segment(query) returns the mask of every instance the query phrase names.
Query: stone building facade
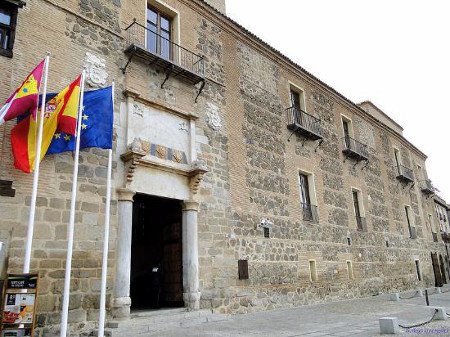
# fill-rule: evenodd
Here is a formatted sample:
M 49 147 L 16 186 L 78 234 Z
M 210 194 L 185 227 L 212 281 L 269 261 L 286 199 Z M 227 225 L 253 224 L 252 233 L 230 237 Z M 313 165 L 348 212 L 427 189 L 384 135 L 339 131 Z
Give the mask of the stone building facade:
M 184 306 L 190 309 L 209 309 L 221 313 L 242 313 L 431 286 L 435 281 L 430 253 L 446 254 L 428 215 L 435 213 L 433 200 L 419 182 L 427 180 L 425 165 L 426 155 L 404 138 L 401 127 L 371 102 L 355 104 L 225 16 L 225 1 L 177 0 L 33 0 L 23 1 L 7 0 L 18 10 L 14 44 L 10 55 L 0 57 L 0 98 L 3 102 L 47 51 L 51 52 L 49 91 L 59 91 L 87 66 L 89 88 L 98 88 L 116 81 L 113 192 L 108 280 L 108 318 L 127 318 L 133 310 L 150 308 L 154 290 L 145 285 L 155 267 L 161 268 L 162 300 L 164 306 Z M 59 328 L 72 167 L 72 154 L 49 155 L 42 161 L 31 269 L 40 273 L 39 334 L 45 337 Z M 98 316 L 106 184 L 107 152 L 97 149 L 81 151 L 69 322 L 73 332 L 93 329 Z M 3 274 L 22 270 L 32 178 L 13 169 L 9 138 L 11 122 L 0 129 L 2 151 L 0 176 L 5 187 L 0 198 L 0 240 L 5 243 L 3 253 Z

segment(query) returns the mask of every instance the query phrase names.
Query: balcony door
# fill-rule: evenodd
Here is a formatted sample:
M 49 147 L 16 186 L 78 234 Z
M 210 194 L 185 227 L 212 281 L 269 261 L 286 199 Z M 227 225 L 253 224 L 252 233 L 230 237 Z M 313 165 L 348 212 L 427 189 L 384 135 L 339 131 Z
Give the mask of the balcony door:
M 344 140 L 346 148 L 349 149 L 351 148 L 350 139 L 350 133 L 349 126 L 349 122 L 345 120 L 342 120 L 343 126 L 344 136 Z
M 300 95 L 298 92 L 292 90 L 290 91 L 291 101 L 292 105 L 294 109 L 294 118 L 296 123 L 300 125 L 303 125 L 302 118 L 301 110 Z
M 394 148 L 394 153 L 397 169 L 399 176 L 402 172 L 401 171 L 400 164 L 399 153 L 398 149 Z
M 172 24 L 170 18 L 162 14 L 152 7 L 148 7 L 147 12 L 147 49 L 153 53 L 156 54 L 165 59 L 170 60 L 172 59 L 172 53 L 171 42 L 172 38 L 171 34 L 172 30 Z

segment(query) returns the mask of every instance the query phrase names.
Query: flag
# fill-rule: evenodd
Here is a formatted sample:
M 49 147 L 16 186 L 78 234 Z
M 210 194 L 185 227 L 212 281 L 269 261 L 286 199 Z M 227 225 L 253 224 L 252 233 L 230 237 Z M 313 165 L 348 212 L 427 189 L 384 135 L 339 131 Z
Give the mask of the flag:
M 81 129 L 80 148 L 96 147 L 106 149 L 112 149 L 113 127 L 113 97 L 112 86 L 106 88 L 90 91 L 84 93 L 83 111 L 81 119 Z M 52 154 L 75 150 L 75 137 L 62 132 L 56 132 L 47 153 Z
M 43 60 L 28 76 L 22 84 L 6 101 L 3 107 L 0 108 L 0 125 L 7 121 L 15 118 L 23 114 L 30 113 L 35 119 L 38 106 L 38 100 L 41 81 L 45 64 L 45 60 Z
M 63 130 L 69 134 L 74 135 L 76 130 L 76 119 L 79 103 L 81 75 L 73 82 L 57 95 L 46 103 L 44 116 L 44 120 L 40 161 L 45 156 L 55 133 L 58 130 Z M 35 166 L 36 149 L 38 125 L 38 120 L 36 120 L 30 115 L 15 125 L 11 132 L 11 143 L 15 167 L 27 173 L 33 171 Z

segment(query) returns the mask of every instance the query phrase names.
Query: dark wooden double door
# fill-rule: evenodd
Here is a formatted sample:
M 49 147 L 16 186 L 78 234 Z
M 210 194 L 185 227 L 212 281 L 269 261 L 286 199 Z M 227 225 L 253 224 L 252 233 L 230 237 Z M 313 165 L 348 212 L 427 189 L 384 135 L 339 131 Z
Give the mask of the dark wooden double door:
M 153 309 L 165 307 L 183 307 L 182 262 L 182 224 L 181 202 L 177 200 L 161 198 L 137 194 L 134 199 L 131 273 L 131 284 L 130 295 L 132 302 L 132 309 Z

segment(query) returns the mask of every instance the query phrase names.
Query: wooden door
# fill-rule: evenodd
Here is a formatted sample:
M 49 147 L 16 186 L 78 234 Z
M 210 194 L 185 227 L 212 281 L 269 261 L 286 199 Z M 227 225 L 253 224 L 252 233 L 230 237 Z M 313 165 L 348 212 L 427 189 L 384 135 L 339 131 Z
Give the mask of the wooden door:
M 441 273 L 438 259 L 437 254 L 438 253 L 431 253 L 432 264 L 435 277 L 435 285 L 436 287 L 440 287 L 443 285 Z

